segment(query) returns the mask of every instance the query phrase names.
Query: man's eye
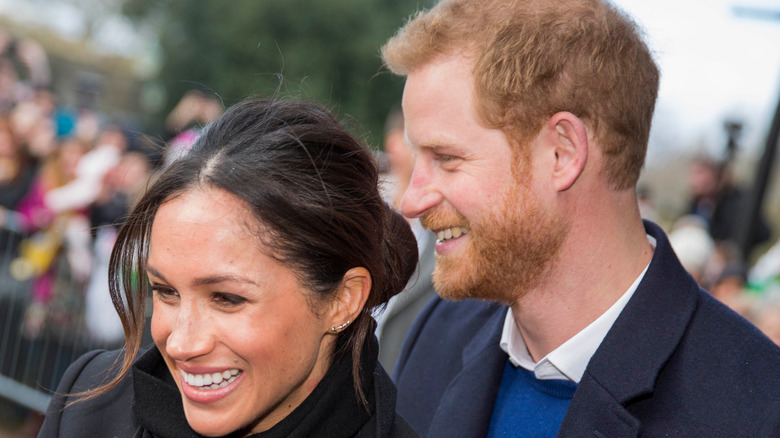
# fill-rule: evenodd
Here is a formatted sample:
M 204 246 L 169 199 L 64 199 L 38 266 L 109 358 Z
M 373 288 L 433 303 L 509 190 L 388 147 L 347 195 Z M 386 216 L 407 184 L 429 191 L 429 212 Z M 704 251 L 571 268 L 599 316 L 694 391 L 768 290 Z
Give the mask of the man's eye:
M 452 161 L 458 158 L 452 155 L 440 154 L 438 155 L 437 156 L 437 160 L 446 162 L 448 161 Z

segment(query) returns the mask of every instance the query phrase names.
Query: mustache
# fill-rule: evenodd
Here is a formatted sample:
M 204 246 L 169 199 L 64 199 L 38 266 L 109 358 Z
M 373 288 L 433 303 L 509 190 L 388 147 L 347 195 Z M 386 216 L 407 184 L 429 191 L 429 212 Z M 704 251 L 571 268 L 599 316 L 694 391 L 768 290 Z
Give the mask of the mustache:
M 437 209 L 427 213 L 419 219 L 423 228 L 430 230 L 436 230 L 453 227 L 457 226 L 470 229 L 469 221 L 461 214 L 459 212 L 441 209 Z

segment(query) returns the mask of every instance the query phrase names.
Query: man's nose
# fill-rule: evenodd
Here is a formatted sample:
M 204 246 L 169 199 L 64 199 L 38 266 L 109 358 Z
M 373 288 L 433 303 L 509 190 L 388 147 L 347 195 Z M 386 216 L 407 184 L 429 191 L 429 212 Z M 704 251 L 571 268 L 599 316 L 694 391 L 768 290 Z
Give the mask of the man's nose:
M 418 158 L 408 187 L 401 202 L 401 208 L 403 215 L 409 218 L 421 217 L 429 209 L 439 204 L 444 199 L 441 193 L 437 188 L 437 183 L 430 169 Z

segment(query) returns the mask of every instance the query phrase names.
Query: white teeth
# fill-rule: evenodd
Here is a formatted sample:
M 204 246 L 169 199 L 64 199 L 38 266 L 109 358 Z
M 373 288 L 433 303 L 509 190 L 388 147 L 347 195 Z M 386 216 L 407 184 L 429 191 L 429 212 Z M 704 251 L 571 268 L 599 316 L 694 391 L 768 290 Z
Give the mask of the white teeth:
M 457 238 L 463 235 L 468 233 L 468 228 L 462 227 L 457 227 L 457 226 L 438 231 L 436 234 L 437 240 L 441 242 L 449 240 L 453 238 Z
M 233 369 L 231 370 L 226 370 L 220 373 L 200 374 L 191 374 L 180 370 L 184 381 L 191 386 L 199 387 L 199 389 L 216 389 L 226 386 L 234 381 L 241 371 L 237 369 Z

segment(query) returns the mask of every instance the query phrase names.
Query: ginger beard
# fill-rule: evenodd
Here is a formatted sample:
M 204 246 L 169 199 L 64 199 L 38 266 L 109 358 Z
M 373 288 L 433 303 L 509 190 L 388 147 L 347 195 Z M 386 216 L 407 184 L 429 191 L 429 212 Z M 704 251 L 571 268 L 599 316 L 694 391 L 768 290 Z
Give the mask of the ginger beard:
M 421 218 L 421 224 L 428 229 L 438 229 L 456 226 L 470 227 L 467 246 L 461 254 L 444 256 L 436 254 L 437 263 L 433 275 L 434 286 L 442 298 L 455 300 L 473 298 L 496 301 L 511 305 L 541 283 L 559 254 L 567 234 L 568 226 L 564 219 L 553 215 L 543 209 L 540 202 L 528 187 L 527 181 L 518 181 L 508 190 L 502 202 L 481 221 L 471 223 L 461 214 L 455 211 L 435 210 Z

